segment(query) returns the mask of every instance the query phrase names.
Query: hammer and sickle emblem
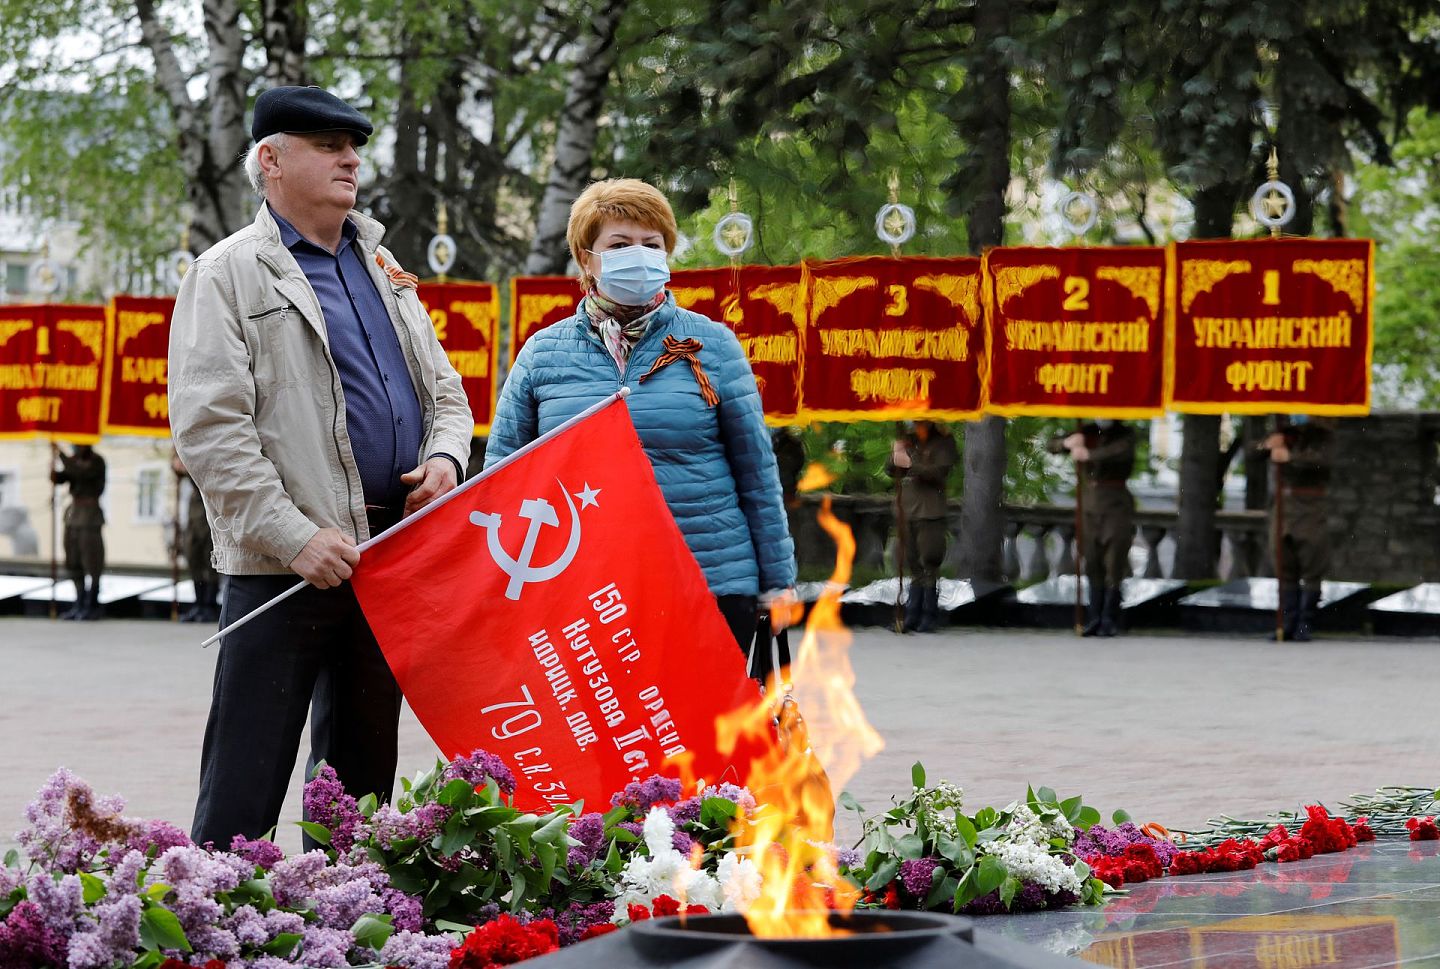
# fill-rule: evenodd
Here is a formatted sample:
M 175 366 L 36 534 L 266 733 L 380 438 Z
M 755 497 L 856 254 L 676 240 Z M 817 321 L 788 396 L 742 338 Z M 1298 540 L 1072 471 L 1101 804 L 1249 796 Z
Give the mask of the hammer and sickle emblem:
M 505 594 L 508 599 L 519 600 L 524 584 L 544 582 L 559 576 L 573 561 L 581 540 L 581 522 L 571 495 L 557 478 L 565 498 L 570 520 L 570 532 L 565 548 L 559 557 L 547 565 L 537 566 L 532 563 L 541 529 L 546 526 L 559 527 L 560 521 L 553 505 L 543 498 L 527 498 L 520 503 L 519 517 L 527 519 L 529 523 L 519 555 L 512 558 L 504 548 L 500 539 L 501 514 L 476 511 L 471 513 L 469 519 L 472 524 L 486 529 L 488 550 L 498 567 L 510 577 Z

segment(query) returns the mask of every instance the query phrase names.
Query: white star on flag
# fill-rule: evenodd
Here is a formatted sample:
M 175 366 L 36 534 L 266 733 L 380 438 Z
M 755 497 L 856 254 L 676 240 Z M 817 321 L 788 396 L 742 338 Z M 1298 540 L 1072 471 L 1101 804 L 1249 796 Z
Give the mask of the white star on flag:
M 594 489 L 586 482 L 583 491 L 574 494 L 581 502 L 581 509 L 593 506 L 598 508 L 598 504 L 597 497 L 601 489 Z

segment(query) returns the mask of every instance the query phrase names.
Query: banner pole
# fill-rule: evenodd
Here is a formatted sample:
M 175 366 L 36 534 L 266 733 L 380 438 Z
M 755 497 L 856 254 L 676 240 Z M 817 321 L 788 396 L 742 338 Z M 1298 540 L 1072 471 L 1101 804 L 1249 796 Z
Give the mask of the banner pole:
M 490 467 L 391 527 L 356 547 L 361 553 L 426 516 L 529 452 L 614 403 L 624 400 L 630 393 L 629 387 L 621 387 L 619 391 L 610 395 L 565 421 L 498 461 Z M 308 586 L 308 581 L 301 580 L 294 586 L 214 634 L 202 642 L 202 647 L 207 647 L 223 639 L 226 634 L 241 627 Z
M 1083 503 L 1084 479 L 1087 461 L 1076 461 L 1076 496 L 1074 518 L 1074 538 L 1075 544 L 1074 563 L 1075 585 L 1074 630 L 1077 637 L 1084 634 L 1084 618 L 1081 587 L 1082 577 L 1083 527 Z M 1081 432 L 1077 426 L 1077 433 Z
M 54 477 L 56 461 L 58 460 L 58 447 L 53 437 L 49 440 L 50 452 L 50 482 L 51 486 L 50 507 L 50 574 L 51 580 L 49 614 L 49 618 L 53 620 L 57 618 L 56 588 L 58 581 L 58 550 L 57 546 L 58 516 L 58 484 Z M 79 605 L 78 591 L 76 605 Z
M 1275 639 L 1277 643 L 1284 641 L 1283 587 L 1284 562 L 1284 488 L 1282 470 L 1278 464 L 1271 462 L 1275 469 L 1275 526 L 1272 538 L 1277 586 L 1277 600 L 1275 620 Z

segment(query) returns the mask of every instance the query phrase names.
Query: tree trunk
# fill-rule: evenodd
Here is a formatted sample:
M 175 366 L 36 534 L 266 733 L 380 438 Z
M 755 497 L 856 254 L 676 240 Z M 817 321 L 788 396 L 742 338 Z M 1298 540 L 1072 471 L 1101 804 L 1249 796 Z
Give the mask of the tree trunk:
M 308 84 L 304 49 L 307 33 L 307 21 L 305 0 L 262 0 L 263 36 L 266 52 L 266 65 L 265 76 L 268 86 L 301 85 Z
M 523 270 L 528 275 L 565 273 L 571 255 L 565 242 L 570 207 L 590 178 L 601 113 L 610 73 L 617 57 L 616 32 L 626 8 L 627 0 L 608 0 L 588 23 L 588 30 L 570 75 L 566 98 L 557 131 L 554 162 L 539 206 L 536 233 Z
M 249 142 L 246 118 L 248 76 L 243 66 L 244 35 L 239 26 L 239 8 L 236 0 L 203 0 L 204 27 L 208 43 L 206 94 L 203 104 L 193 102 L 187 90 L 187 78 L 174 52 L 167 29 L 158 17 L 153 0 L 136 0 L 135 8 L 140 22 L 143 42 L 155 60 L 157 84 L 166 99 L 178 133 L 178 149 L 186 180 L 187 199 L 191 207 L 190 249 L 201 252 L 250 221 L 255 203 L 243 170 L 242 155 Z
M 1186 414 L 1182 420 L 1183 437 L 1174 578 L 1207 579 L 1217 576 L 1217 554 L 1215 524 L 1222 480 L 1219 441 L 1220 419 L 1218 415 Z M 1198 191 L 1194 201 L 1196 217 L 1195 238 L 1230 238 L 1235 208 L 1241 188 L 1232 182 Z
M 1004 242 L 1005 195 L 1010 179 L 1010 69 L 999 42 L 1011 33 L 1010 0 L 980 0 L 975 4 L 973 49 L 965 95 L 972 107 L 959 117 L 961 133 L 973 146 L 961 173 L 966 177 L 959 187 L 972 193 L 967 223 L 970 250 L 977 255 Z M 1002 580 L 1004 476 L 1007 462 L 1004 419 L 992 416 L 964 425 L 964 490 L 962 499 L 960 572 L 968 578 L 992 581 Z

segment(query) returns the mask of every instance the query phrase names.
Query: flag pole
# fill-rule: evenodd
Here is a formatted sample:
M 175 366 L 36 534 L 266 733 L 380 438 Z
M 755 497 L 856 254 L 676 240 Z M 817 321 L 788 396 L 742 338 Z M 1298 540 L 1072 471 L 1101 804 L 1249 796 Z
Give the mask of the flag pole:
M 511 453 L 477 475 L 381 533 L 360 544 L 356 550 L 362 553 L 382 540 L 390 537 L 434 511 L 501 469 L 555 437 L 614 403 L 625 399 L 630 393 L 629 387 L 621 387 L 620 390 L 589 407 L 532 441 Z M 201 645 L 207 647 L 223 639 L 226 634 L 243 626 L 311 584 L 303 580 L 295 585 L 209 637 Z

